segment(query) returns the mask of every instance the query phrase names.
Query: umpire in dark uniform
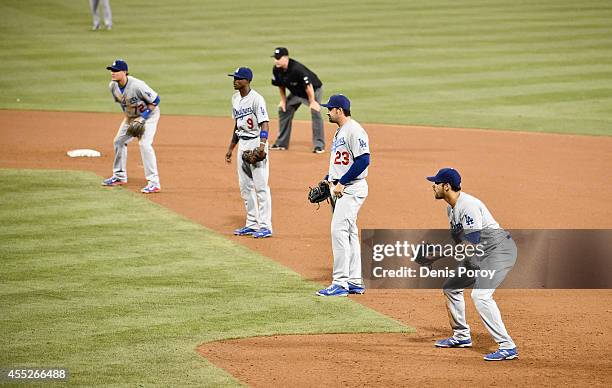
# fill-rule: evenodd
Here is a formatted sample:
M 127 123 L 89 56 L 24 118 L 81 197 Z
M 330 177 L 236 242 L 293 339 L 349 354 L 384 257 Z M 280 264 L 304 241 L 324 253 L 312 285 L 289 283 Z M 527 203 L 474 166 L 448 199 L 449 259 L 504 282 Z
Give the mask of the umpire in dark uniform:
M 323 153 L 325 149 L 324 131 L 320 104 L 322 97 L 322 83 L 315 73 L 299 62 L 289 58 L 288 48 L 278 46 L 273 53 L 274 63 L 272 84 L 279 88 L 281 99 L 279 107 L 279 134 L 271 150 L 285 150 L 289 148 L 293 116 L 301 104 L 308 105 L 311 111 L 312 123 L 312 129 L 313 153 Z M 286 88 L 291 92 L 287 95 Z

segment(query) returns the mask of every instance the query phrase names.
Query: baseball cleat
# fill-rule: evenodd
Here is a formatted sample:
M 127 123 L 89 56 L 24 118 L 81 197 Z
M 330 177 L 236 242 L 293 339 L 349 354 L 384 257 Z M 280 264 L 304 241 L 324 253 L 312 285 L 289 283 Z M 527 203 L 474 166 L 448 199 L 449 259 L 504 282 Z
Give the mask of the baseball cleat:
M 245 227 L 234 230 L 234 235 L 240 236 L 251 235 L 257 231 L 253 229 L 245 226 Z
M 141 190 L 142 193 L 147 194 L 157 193 L 161 191 L 161 190 L 158 186 L 152 185 L 148 185 L 150 186 L 147 186 L 142 189 Z
M 103 186 L 116 186 L 128 184 L 126 180 L 122 180 L 114 176 L 104 180 L 102 183 Z
M 266 228 L 263 228 L 258 231 L 253 233 L 253 237 L 256 238 L 264 238 L 271 237 L 273 232 Z
M 283 147 L 276 144 L 274 144 L 269 148 L 272 150 L 287 150 L 287 147 Z
M 496 361 L 511 360 L 517 358 L 518 358 L 518 352 L 516 346 L 515 348 L 509 349 L 500 349 L 495 352 L 488 354 L 484 356 L 484 360 L 489 361 Z
M 325 152 L 324 148 L 320 147 L 316 146 L 318 147 L 314 147 L 312 152 L 315 153 L 320 154 Z
M 321 296 L 348 296 L 349 292 L 349 291 L 341 286 L 336 284 L 332 284 L 327 288 L 317 291 L 316 295 Z
M 441 348 L 461 348 L 472 347 L 472 343 L 471 339 L 461 340 L 452 337 L 449 338 L 436 341 L 435 346 Z
M 365 288 L 364 286 L 356 284 L 357 283 L 348 282 L 348 288 L 349 294 L 365 294 L 366 289 Z

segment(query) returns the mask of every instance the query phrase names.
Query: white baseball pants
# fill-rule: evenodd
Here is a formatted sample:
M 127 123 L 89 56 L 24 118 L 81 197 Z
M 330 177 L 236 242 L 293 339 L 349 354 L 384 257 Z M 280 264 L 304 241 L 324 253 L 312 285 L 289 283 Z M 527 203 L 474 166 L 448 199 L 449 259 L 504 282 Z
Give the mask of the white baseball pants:
M 160 116 L 160 111 L 158 107 L 152 111 L 149 117 L 145 122 L 145 132 L 139 143 L 145 175 L 149 185 L 154 185 L 161 188 L 158 173 L 156 155 L 152 145 L 157 130 L 157 126 Z M 116 136 L 114 140 L 114 146 L 115 154 L 113 168 L 113 173 L 115 177 L 123 180 L 127 180 L 127 172 L 126 168 L 127 162 L 127 146 L 134 138 L 126 133 L 129 126 L 127 119 L 124 119 L 119 128 Z
M 342 197 L 336 200 L 335 207 L 331 223 L 331 233 L 332 247 L 334 259 L 333 272 L 333 283 L 348 289 L 348 282 L 363 286 L 361 263 L 361 249 L 358 232 L 357 221 L 358 213 L 368 194 L 368 185 L 364 178 L 353 182 L 346 186 Z

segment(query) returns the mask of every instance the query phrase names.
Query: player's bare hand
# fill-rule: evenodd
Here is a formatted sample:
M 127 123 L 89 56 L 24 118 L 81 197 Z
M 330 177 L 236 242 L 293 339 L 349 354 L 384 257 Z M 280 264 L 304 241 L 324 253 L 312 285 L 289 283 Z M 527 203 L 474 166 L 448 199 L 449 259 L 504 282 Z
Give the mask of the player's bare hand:
M 319 103 L 315 100 L 316 101 L 312 101 L 309 105 L 310 109 L 316 111 L 316 112 L 320 112 L 321 111 L 321 107 Z
M 279 104 L 279 109 L 283 112 L 287 111 L 286 110 L 286 102 L 285 100 L 281 100 Z
M 343 191 L 345 186 L 340 183 L 337 183 L 334 187 L 332 191 L 333 196 L 337 198 L 341 198 L 343 194 Z
M 230 163 L 231 163 L 232 156 L 232 152 L 227 152 L 225 156 L 225 162 L 229 164 Z

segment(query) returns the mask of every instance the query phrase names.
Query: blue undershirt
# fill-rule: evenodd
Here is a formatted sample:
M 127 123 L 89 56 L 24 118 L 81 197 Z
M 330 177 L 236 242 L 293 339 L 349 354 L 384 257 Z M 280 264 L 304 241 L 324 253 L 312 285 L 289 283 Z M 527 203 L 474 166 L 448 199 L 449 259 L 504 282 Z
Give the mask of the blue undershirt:
M 479 231 L 475 231 L 468 234 L 465 234 L 465 239 L 473 244 L 477 244 L 480 243 L 481 237 L 481 232 Z
M 356 178 L 369 166 L 370 162 L 370 154 L 363 154 L 354 159 L 354 163 L 344 175 L 340 178 L 339 183 L 345 185 L 350 182 Z

